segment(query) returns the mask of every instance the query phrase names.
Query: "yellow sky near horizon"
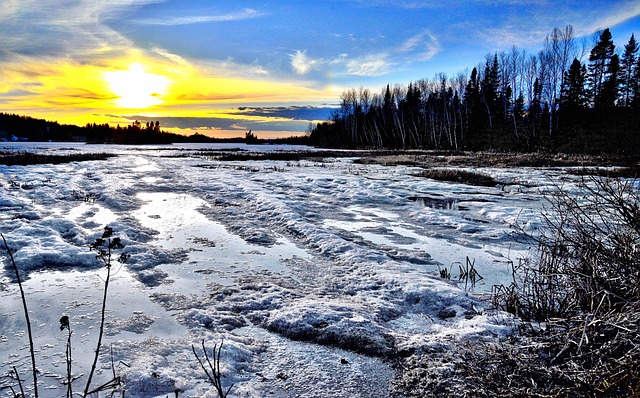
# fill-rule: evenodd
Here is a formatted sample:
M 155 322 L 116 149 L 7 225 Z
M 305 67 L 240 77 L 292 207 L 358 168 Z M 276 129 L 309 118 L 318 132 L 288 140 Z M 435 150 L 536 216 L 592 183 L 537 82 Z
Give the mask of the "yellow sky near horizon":
M 330 88 L 316 89 L 290 81 L 279 81 L 259 73 L 249 77 L 240 75 L 233 77 L 226 73 L 216 74 L 211 65 L 199 66 L 181 59 L 173 59 L 144 55 L 139 52 L 133 52 L 127 57 L 103 63 L 83 63 L 62 58 L 50 59 L 16 59 L 0 70 L 0 96 L 4 98 L 2 112 L 26 115 L 66 124 L 84 125 L 88 123 L 104 123 L 125 125 L 131 122 L 130 115 L 139 115 L 151 118 L 169 115 L 174 117 L 234 119 L 239 117 L 255 123 L 266 122 L 286 123 L 292 119 L 242 115 L 237 108 L 248 104 L 259 104 L 292 103 L 296 101 L 317 102 L 335 100 L 338 94 Z M 202 133 L 219 137 L 239 136 L 243 134 L 242 126 L 227 130 L 204 125 L 196 128 L 164 128 L 169 131 L 182 134 Z M 269 130 L 270 137 L 294 135 L 290 130 Z

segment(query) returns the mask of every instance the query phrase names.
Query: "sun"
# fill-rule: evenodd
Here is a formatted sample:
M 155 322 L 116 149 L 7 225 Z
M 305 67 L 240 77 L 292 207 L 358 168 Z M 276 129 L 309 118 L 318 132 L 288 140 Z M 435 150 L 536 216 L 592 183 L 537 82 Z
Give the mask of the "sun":
M 145 72 L 143 65 L 137 63 L 130 65 L 129 70 L 113 72 L 107 72 L 103 75 L 111 90 L 118 98 L 116 102 L 119 107 L 126 108 L 145 108 L 162 103 L 162 97 L 165 93 L 170 83 L 169 79 L 163 76 Z

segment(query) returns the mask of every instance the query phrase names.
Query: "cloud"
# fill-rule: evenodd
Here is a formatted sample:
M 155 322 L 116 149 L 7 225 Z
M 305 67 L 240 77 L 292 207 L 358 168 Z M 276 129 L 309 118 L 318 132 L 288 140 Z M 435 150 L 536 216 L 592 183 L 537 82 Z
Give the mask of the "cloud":
M 491 46 L 492 50 L 503 50 L 514 45 L 524 47 L 539 46 L 550 33 L 554 27 L 562 28 L 568 25 L 573 25 L 575 37 L 589 37 L 599 29 L 612 28 L 640 16 L 640 3 L 636 1 L 583 1 L 580 6 L 558 2 L 535 3 L 515 14 L 496 19 L 499 23 L 494 27 L 490 27 L 485 23 L 481 21 L 476 26 L 469 29 L 469 34 L 480 39 L 480 42 Z
M 288 120 L 264 118 L 253 118 L 229 115 L 218 117 L 171 117 L 136 115 L 110 115 L 111 117 L 133 121 L 138 120 L 143 122 L 152 121 L 159 121 L 163 129 L 178 129 L 182 131 L 187 130 L 196 131 L 200 130 L 219 131 L 233 131 L 244 132 L 248 130 L 271 132 L 280 132 L 299 133 L 304 132 L 308 124 L 308 121 L 298 120 Z
M 589 35 L 600 29 L 611 28 L 637 17 L 640 16 L 640 3 L 636 1 L 626 1 L 618 4 L 612 7 L 608 7 L 604 12 L 593 13 L 589 19 L 585 21 L 578 27 L 577 32 L 578 35 Z
M 394 72 L 400 67 L 404 67 L 413 63 L 429 61 L 441 51 L 438 39 L 426 29 L 406 39 L 394 47 L 382 48 L 370 53 L 354 56 L 346 53 L 342 53 L 333 58 L 316 58 L 309 56 L 307 50 L 296 50 L 291 57 L 291 67 L 298 74 L 304 75 L 316 71 L 330 73 L 336 75 L 348 75 L 362 77 L 378 77 Z M 358 51 L 360 46 L 355 46 L 354 50 Z
M 420 61 L 427 61 L 431 59 L 441 50 L 437 39 L 429 31 L 424 31 L 406 40 L 399 49 L 400 52 L 407 53 L 411 53 L 416 56 Z
M 294 71 L 299 74 L 306 74 L 315 69 L 319 68 L 324 62 L 322 59 L 312 59 L 308 57 L 305 51 L 296 50 L 296 51 L 291 57 L 291 64 Z
M 348 60 L 347 64 L 346 73 L 351 75 L 360 76 L 367 76 L 371 77 L 376 76 L 381 76 L 390 72 L 393 66 L 389 59 L 388 54 L 380 53 L 365 56 L 354 59 Z
M 298 74 L 304 75 L 314 71 L 330 72 L 335 74 L 367 77 L 380 76 L 390 72 L 393 65 L 389 59 L 389 54 L 385 53 L 378 53 L 365 55 L 358 57 L 351 57 L 347 54 L 340 54 L 336 57 L 332 59 L 314 58 L 309 57 L 306 51 L 301 51 L 297 50 L 291 57 L 291 65 L 293 70 Z
M 152 47 L 151 52 L 156 54 L 164 58 L 169 60 L 174 63 L 180 65 L 189 65 L 189 62 L 184 58 L 176 54 L 174 54 L 166 50 L 159 47 Z
M 236 109 L 243 115 L 248 116 L 256 116 L 260 117 L 284 119 L 307 121 L 311 121 L 324 120 L 328 119 L 331 113 L 336 108 L 329 107 L 297 106 L 290 106 L 286 107 L 240 107 Z
M 134 20 L 133 22 L 142 25 L 176 26 L 206 23 L 226 22 L 235 21 L 241 21 L 259 18 L 267 14 L 250 8 L 247 8 L 239 12 L 217 15 L 201 15 L 179 16 L 174 16 L 165 18 L 143 19 Z
M 44 2 L 37 0 L 19 0 L 19 6 L 15 6 L 15 2 L 10 0 L 7 8 L 3 2 L 3 10 L 0 14 L 0 36 L 9 39 L 0 41 L 0 51 L 31 56 L 71 57 L 78 59 L 100 55 L 111 56 L 132 46 L 131 41 L 108 26 L 105 22 L 117 17 L 122 18 L 134 12 L 140 6 L 158 2 L 158 0 L 53 0 Z

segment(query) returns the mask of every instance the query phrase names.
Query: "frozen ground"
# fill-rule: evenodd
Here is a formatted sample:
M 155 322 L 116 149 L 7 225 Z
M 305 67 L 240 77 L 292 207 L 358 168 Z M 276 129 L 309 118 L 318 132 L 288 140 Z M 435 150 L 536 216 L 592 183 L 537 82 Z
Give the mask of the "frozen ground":
M 198 147 L 121 147 L 21 143 L 11 148 L 54 153 L 85 151 L 116 153 L 120 156 L 105 161 L 0 168 L 0 225 L 22 273 L 34 330 L 42 397 L 63 397 L 65 337 L 57 322 L 62 315 L 70 316 L 76 392 L 83 388 L 97 337 L 105 272 L 87 247 L 109 224 L 122 239 L 131 258 L 125 266 L 115 265 L 108 296 L 106 339 L 95 386 L 112 379 L 112 362 L 128 397 L 184 396 L 215 397 L 190 349 L 204 339 L 209 347 L 223 339 L 222 362 L 225 386 L 234 383 L 230 397 L 385 397 L 396 372 L 394 359 L 431 346 L 450 350 L 459 339 L 494 339 L 509 332 L 510 319 L 487 309 L 479 298 L 495 284 L 511 282 L 511 262 L 527 254 L 527 247 L 513 243 L 511 236 L 514 221 L 531 230 L 538 226 L 542 192 L 570 178 L 560 169 L 482 169 L 506 185 L 488 188 L 440 182 L 412 176 L 416 168 L 353 164 L 351 158 L 293 162 L 220 162 L 198 155 Z M 4 265 L 0 282 L 0 386 L 10 385 L 9 371 L 15 365 L 29 386 L 30 368 L 28 345 L 18 291 L 5 249 L 0 251 Z M 438 269 L 448 268 L 455 279 L 468 257 L 484 279 L 475 287 L 438 278 Z M 248 150 L 276 150 L 280 147 L 242 147 Z M 11 396 L 9 389 L 3 389 L 0 396 Z

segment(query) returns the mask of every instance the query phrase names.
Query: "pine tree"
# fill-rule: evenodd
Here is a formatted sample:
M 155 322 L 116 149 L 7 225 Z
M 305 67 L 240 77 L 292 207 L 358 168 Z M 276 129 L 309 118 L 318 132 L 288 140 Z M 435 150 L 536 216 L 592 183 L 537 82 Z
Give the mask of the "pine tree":
M 602 92 L 604 83 L 608 78 L 609 64 L 614 54 L 615 46 L 612 40 L 612 35 L 607 27 L 600 35 L 597 43 L 590 52 L 588 81 L 590 98 L 595 108 L 601 108 L 600 100 L 602 100 Z
M 597 103 L 599 104 L 599 108 L 611 108 L 615 106 L 619 95 L 619 82 L 618 78 L 620 69 L 620 63 L 618 54 L 613 54 L 607 68 L 605 81 L 603 82 L 600 97 Z
M 633 78 L 632 76 L 631 85 L 632 97 L 630 100 L 632 108 L 637 110 L 640 109 L 640 58 L 639 56 L 634 69 Z
M 631 102 L 634 92 L 634 80 L 635 70 L 637 67 L 639 46 L 635 39 L 634 34 L 632 34 L 627 45 L 626 43 L 624 50 L 620 64 L 620 92 L 622 105 L 627 107 L 631 106 Z
M 471 136 L 484 127 L 482 121 L 483 117 L 482 116 L 486 111 L 483 103 L 482 102 L 480 90 L 480 83 L 478 75 L 478 70 L 474 67 L 465 89 L 465 96 L 464 101 L 469 113 L 468 124 L 468 128 Z
M 561 97 L 560 101 L 561 105 L 561 110 L 572 113 L 585 108 L 587 104 L 587 94 L 585 90 L 585 84 L 587 72 L 585 66 L 581 64 L 578 59 L 574 59 L 568 71 L 565 73 L 563 86 L 561 92 Z

